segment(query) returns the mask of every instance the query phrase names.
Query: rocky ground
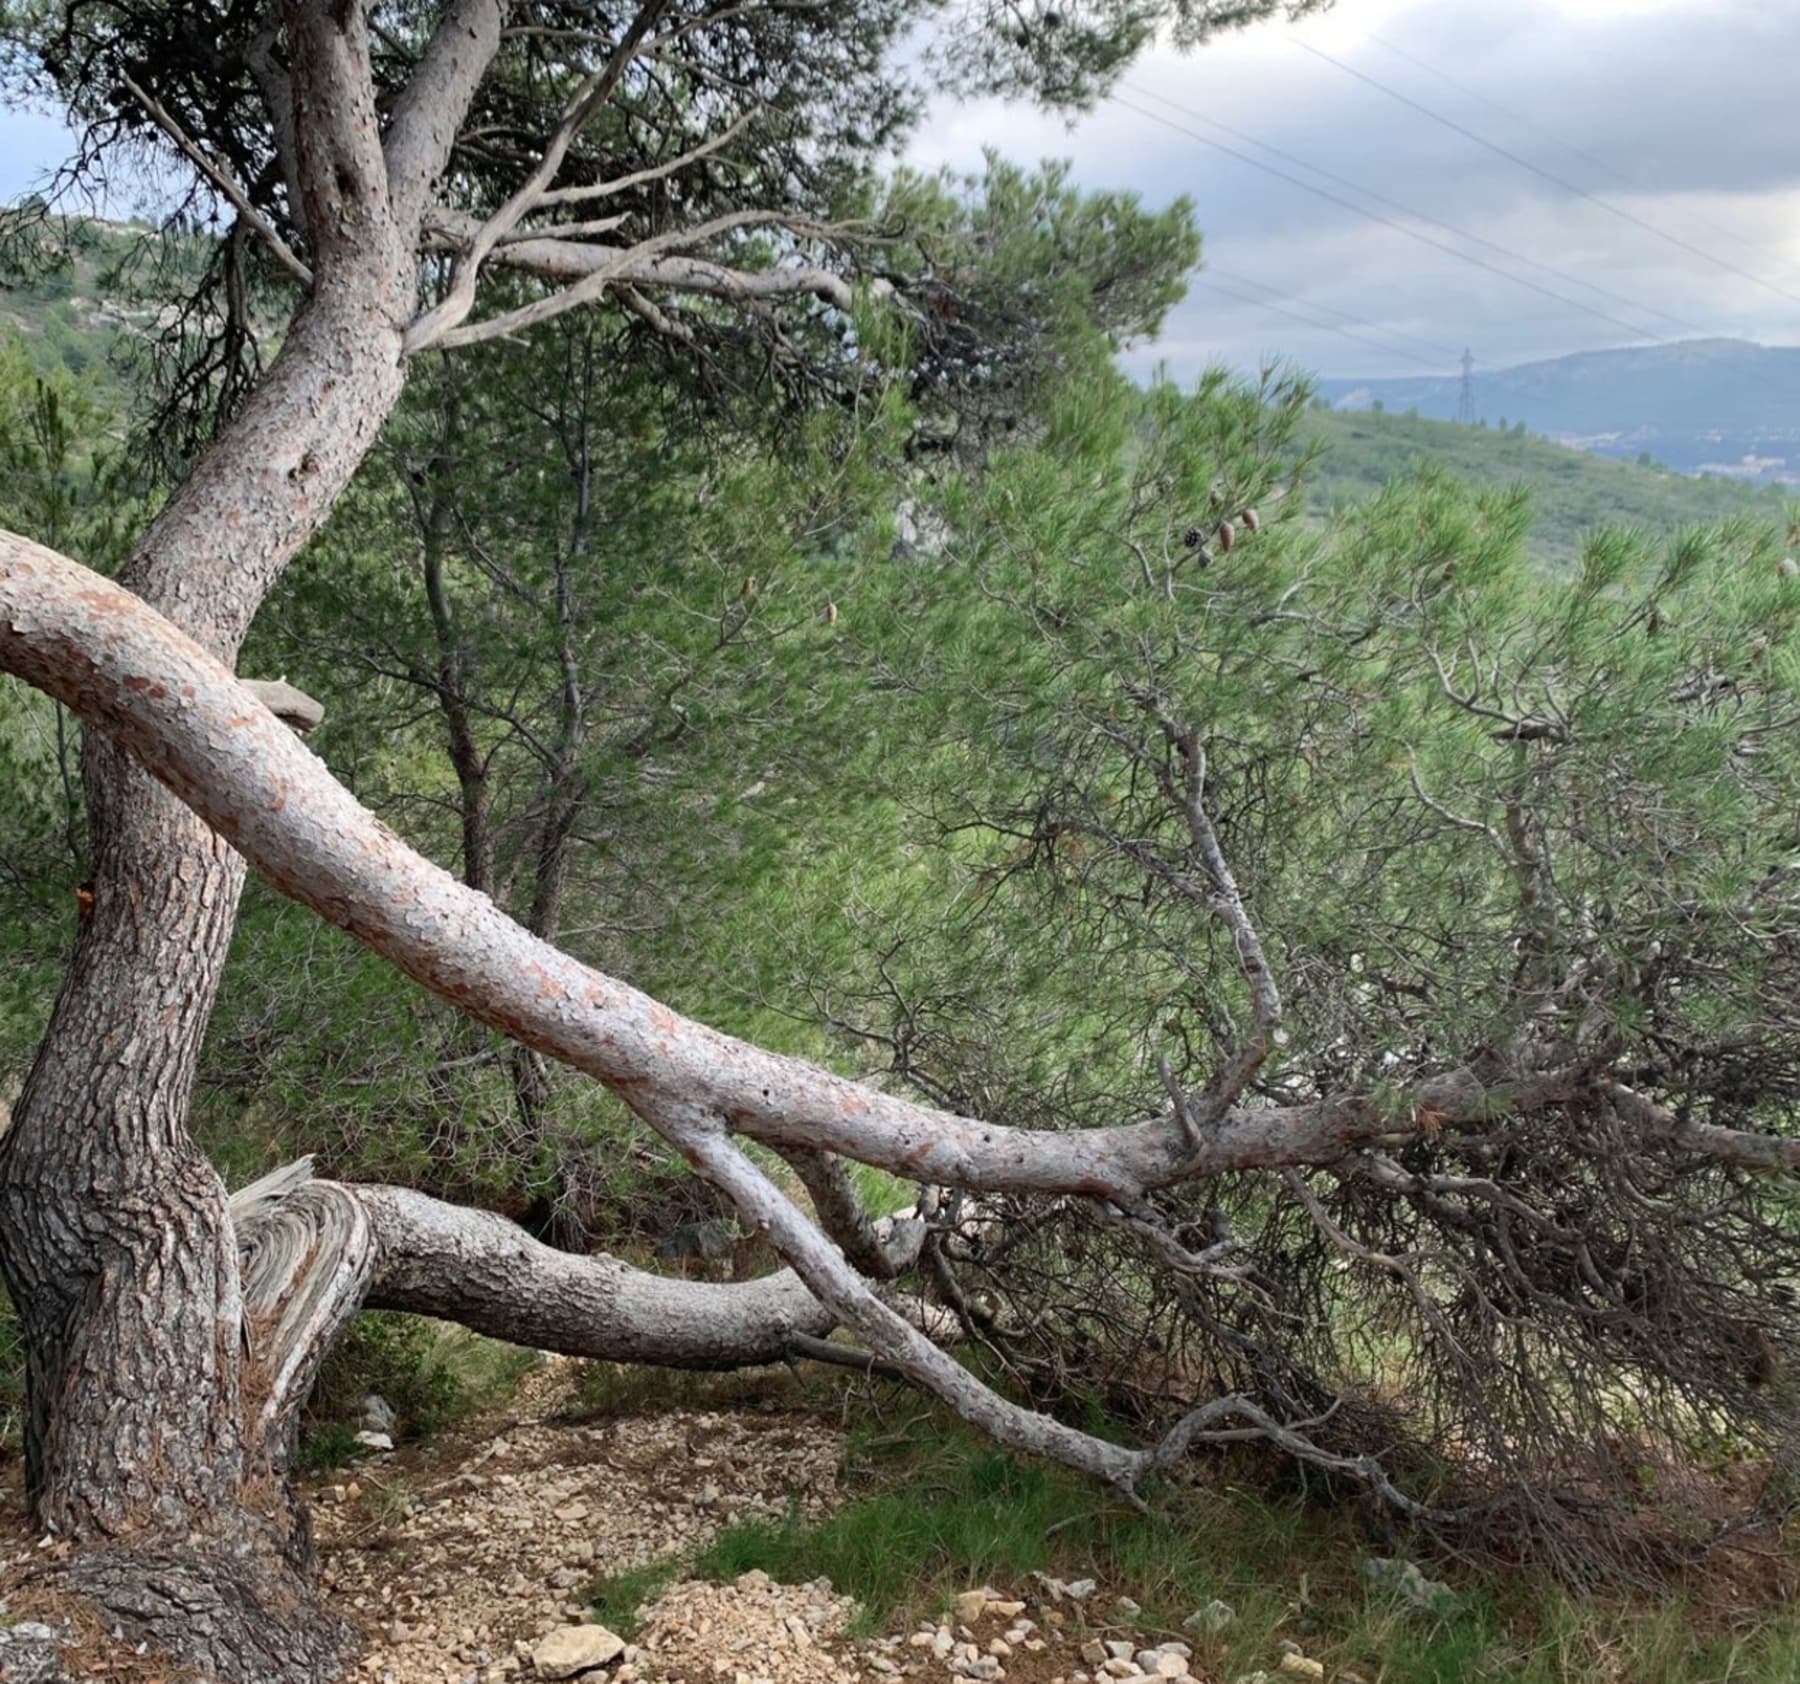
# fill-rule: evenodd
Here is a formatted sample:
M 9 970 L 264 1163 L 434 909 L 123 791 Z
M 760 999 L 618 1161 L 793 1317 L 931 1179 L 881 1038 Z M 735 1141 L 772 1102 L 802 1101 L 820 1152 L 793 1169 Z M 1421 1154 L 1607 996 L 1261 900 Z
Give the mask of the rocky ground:
M 325 1584 L 369 1634 L 365 1670 L 384 1684 L 455 1684 L 534 1676 L 529 1655 L 544 1634 L 584 1616 L 583 1592 L 596 1580 L 696 1550 L 729 1522 L 745 1517 L 820 1513 L 835 1495 L 840 1446 L 836 1433 L 801 1415 L 675 1410 L 640 1414 L 589 1426 L 560 1424 L 546 1411 L 489 1437 L 400 1462 L 375 1457 L 320 1484 L 315 1495 L 315 1527 Z
M 1196 1666 L 1186 1637 L 1222 1629 L 1234 1616 L 1223 1602 L 1193 1611 L 1184 1634 L 1145 1632 L 1137 1606 L 1088 1580 L 969 1587 L 943 1615 L 909 1630 L 863 1636 L 856 1605 L 825 1580 L 789 1586 L 752 1571 L 727 1584 L 674 1576 L 723 1526 L 744 1517 L 819 1517 L 840 1499 L 841 1433 L 813 1414 L 776 1408 L 639 1408 L 596 1423 L 566 1419 L 571 1368 L 554 1362 L 531 1377 L 504 1417 L 395 1454 L 382 1437 L 354 1467 L 322 1477 L 310 1489 L 324 1587 L 366 1635 L 360 1676 L 377 1684 L 525 1684 L 541 1678 L 595 1684 L 1053 1684 L 1290 1684 L 1327 1673 L 1291 1644 L 1274 1669 L 1224 1681 Z M 160 1672 L 77 1622 L 8 1625 L 0 1602 L 0 1680 L 96 1675 L 136 1681 Z M 596 1622 L 591 1594 L 599 1581 L 654 1564 L 667 1568 L 672 1581 L 644 1607 L 629 1640 Z M 2 1491 L 5 1566 L 17 1572 L 48 1544 L 26 1535 L 19 1491 Z M 1332 1684 L 1363 1684 L 1344 1672 Z
M 841 1438 L 828 1424 L 799 1413 L 687 1409 L 641 1412 L 589 1426 L 556 1420 L 552 1381 L 533 1386 L 535 1415 L 407 1459 L 376 1458 L 322 1483 L 316 1493 L 317 1531 L 327 1584 L 368 1633 L 363 1670 L 380 1684 L 484 1684 L 569 1677 L 593 1684 L 897 1684 L 905 1678 L 933 1684 L 1197 1684 L 1186 1641 L 1139 1631 L 1136 1606 L 1087 1581 L 1040 1580 L 1007 1590 L 971 1586 L 944 1618 L 878 1637 L 850 1636 L 858 1609 L 826 1581 L 784 1586 L 755 1571 L 726 1584 L 679 1578 L 648 1604 L 629 1642 L 594 1622 L 585 1594 L 597 1579 L 692 1554 L 726 1524 L 744 1516 L 819 1515 L 837 1501 Z M 1283 1655 L 1267 1684 L 1325 1676 L 1323 1667 L 1298 1652 Z M 1189 1632 L 1213 1629 L 1233 1616 L 1217 1603 L 1193 1613 Z

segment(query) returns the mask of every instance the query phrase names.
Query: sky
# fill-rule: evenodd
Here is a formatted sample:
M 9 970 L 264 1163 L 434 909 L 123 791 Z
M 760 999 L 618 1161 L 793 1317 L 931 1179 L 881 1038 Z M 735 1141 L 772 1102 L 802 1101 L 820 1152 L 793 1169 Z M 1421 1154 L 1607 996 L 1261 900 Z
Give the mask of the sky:
M 1216 360 L 1249 369 L 1280 355 L 1326 377 L 1454 373 L 1463 350 L 1488 369 L 1584 350 L 1715 335 L 1800 344 L 1800 141 L 1791 82 L 1800 57 L 1800 7 L 1791 0 L 1340 0 L 1329 12 L 1217 38 L 1190 56 L 1160 49 L 1138 64 L 1110 100 L 1076 123 L 1001 102 L 940 103 L 911 150 L 914 163 L 976 170 L 988 145 L 1016 159 L 1067 158 L 1082 185 L 1135 191 L 1152 206 L 1189 195 L 1206 243 L 1203 272 L 1156 342 L 1127 358 L 1140 372 L 1159 362 L 1181 378 Z M 1283 180 L 1206 142 L 1219 142 L 1294 179 Z M 1461 134 L 1414 107 L 1422 106 L 1475 135 Z
M 1139 373 L 1161 364 L 1181 379 L 1218 360 L 1246 370 L 1279 356 L 1329 378 L 1454 372 L 1465 348 L 1480 370 L 1590 349 L 1717 335 L 1800 345 L 1800 127 L 1793 116 L 1792 67 L 1800 62 L 1800 7 L 1791 0 L 1340 0 L 1327 13 L 1219 37 L 1193 54 L 1154 50 L 1094 112 L 1075 121 L 996 101 L 936 104 L 907 153 L 912 164 L 977 171 L 989 146 L 1019 161 L 1066 158 L 1083 186 L 1134 191 L 1154 207 L 1185 194 L 1194 201 L 1205 244 L 1204 268 L 1156 343 L 1132 348 L 1126 360 Z M 0 111 L 0 202 L 28 189 L 67 149 L 61 126 L 42 114 Z

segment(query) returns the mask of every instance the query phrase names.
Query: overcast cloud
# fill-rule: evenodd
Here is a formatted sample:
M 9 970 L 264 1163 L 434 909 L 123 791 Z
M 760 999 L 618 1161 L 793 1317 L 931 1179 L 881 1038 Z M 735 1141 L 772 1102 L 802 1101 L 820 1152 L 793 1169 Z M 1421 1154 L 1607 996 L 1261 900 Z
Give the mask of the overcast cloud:
M 1163 361 L 1182 378 L 1215 359 L 1246 368 L 1277 354 L 1323 374 L 1361 376 L 1450 370 L 1465 344 L 1486 368 L 1583 349 L 1713 334 L 1800 344 L 1800 133 L 1791 86 L 1800 55 L 1800 7 L 1789 0 L 1339 0 L 1334 10 L 1296 25 L 1279 22 L 1221 39 L 1192 57 L 1159 52 L 1138 65 L 1114 99 L 1073 125 L 1023 107 L 987 102 L 938 106 L 908 153 L 916 165 L 979 169 L 984 146 L 1023 161 L 1067 157 L 1085 186 L 1132 189 L 1157 206 L 1185 192 L 1196 202 L 1208 266 L 1156 345 L 1130 354 L 1139 370 Z M 1460 136 L 1305 50 L 1306 42 L 1694 247 L 1684 250 Z M 59 125 L 44 116 L 0 112 L 0 200 L 26 190 L 64 150 Z M 1220 142 L 1532 283 L 1523 286 L 1225 155 L 1196 136 Z M 1219 123 L 1492 244 L 1472 244 L 1208 126 Z M 1336 333 L 1242 300 L 1259 289 L 1289 310 L 1348 329 Z M 1629 183 L 1558 145 L 1576 147 L 1631 177 Z M 1497 246 L 1562 273 L 1556 276 L 1493 250 Z M 1394 48 L 1462 83 L 1451 86 Z
M 1794 116 L 1793 67 L 1800 62 L 1800 7 L 1777 0 L 1341 0 L 1331 12 L 1296 25 L 1273 22 L 1186 56 L 1159 52 L 1137 67 L 1115 99 L 1075 125 L 995 102 L 940 106 L 911 151 L 916 163 L 976 169 L 987 144 L 1017 158 L 1068 157 L 1084 185 L 1134 189 L 1153 205 L 1188 193 L 1205 235 L 1205 271 L 1156 344 L 1132 354 L 1137 368 L 1163 361 L 1181 377 L 1216 359 L 1249 368 L 1273 353 L 1330 376 L 1449 372 L 1464 345 L 1487 368 L 1584 349 L 1714 334 L 1800 344 L 1800 125 Z M 1305 42 L 1699 250 L 1684 250 L 1461 136 L 1303 49 Z M 1226 156 L 1195 135 L 1223 143 L 1574 302 L 1548 297 Z M 1209 119 L 1494 244 L 1468 243 L 1209 126 Z M 1338 323 L 1355 316 L 1361 341 L 1240 300 L 1258 289 L 1293 312 Z M 1574 147 L 1631 178 L 1627 182 L 1563 148 Z M 1561 272 L 1560 276 L 1501 255 L 1493 245 Z M 1708 261 L 1707 252 L 1773 288 Z

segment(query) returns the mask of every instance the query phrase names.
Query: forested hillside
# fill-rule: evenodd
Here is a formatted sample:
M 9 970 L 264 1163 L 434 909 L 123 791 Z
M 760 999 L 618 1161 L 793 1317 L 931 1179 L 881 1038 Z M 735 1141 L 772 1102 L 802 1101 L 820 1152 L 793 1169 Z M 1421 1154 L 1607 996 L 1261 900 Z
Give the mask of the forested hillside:
M 1631 460 L 1647 453 L 1691 474 L 1707 470 L 1757 483 L 1793 483 L 1799 470 L 1800 348 L 1709 336 L 1580 353 L 1477 373 L 1470 394 L 1475 413 L 1494 426 L 1523 420 L 1533 431 L 1609 458 Z M 1463 398 L 1461 381 L 1453 376 L 1324 381 L 1321 390 L 1335 407 L 1361 412 L 1378 405 L 1445 421 L 1458 415 Z
M 1424 471 L 1441 471 L 1471 483 L 1523 485 L 1531 493 L 1531 551 L 1560 570 L 1575 562 L 1586 534 L 1603 525 L 1626 526 L 1657 534 L 1739 518 L 1780 519 L 1790 496 L 1785 488 L 1680 473 L 1662 465 L 1615 460 L 1570 448 L 1517 428 L 1473 427 L 1389 411 L 1315 409 L 1309 414 L 1304 436 L 1321 450 L 1309 473 L 1309 505 L 1315 512 L 1359 502 L 1397 478 Z
M 1744 516 L 1778 519 L 1787 497 L 1782 488 L 1677 472 L 1659 464 L 1619 461 L 1569 448 L 1515 428 L 1466 427 L 1399 412 L 1397 407 L 1383 411 L 1316 409 L 1309 415 L 1301 441 L 1320 450 L 1306 476 L 1307 504 L 1316 514 L 1364 500 L 1395 479 L 1437 469 L 1474 483 L 1525 486 L 1531 493 L 1530 549 L 1559 568 L 1578 556 L 1583 534 L 1606 523 L 1657 533 Z M 38 372 L 61 367 L 78 377 L 80 391 L 123 409 L 128 399 L 124 383 L 147 372 L 162 317 L 145 295 L 157 285 L 163 245 L 145 246 L 143 229 L 91 223 L 73 225 L 66 243 L 72 261 L 44 269 L 0 294 L 0 326 Z
M 60 224 L 57 236 L 16 254 L 0 292 L 0 335 L 39 375 L 61 370 L 75 377 L 89 397 L 104 397 L 124 414 L 133 400 L 131 372 L 145 373 L 150 345 L 167 320 L 170 291 L 163 265 L 184 260 L 184 242 L 155 237 L 148 227 L 73 218 Z

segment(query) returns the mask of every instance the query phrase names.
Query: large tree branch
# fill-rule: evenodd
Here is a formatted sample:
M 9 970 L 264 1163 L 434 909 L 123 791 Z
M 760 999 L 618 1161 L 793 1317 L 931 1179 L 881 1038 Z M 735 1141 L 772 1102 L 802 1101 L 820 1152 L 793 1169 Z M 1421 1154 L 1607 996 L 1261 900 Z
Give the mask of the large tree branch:
M 283 9 L 291 38 L 291 100 L 318 116 L 297 136 L 292 166 L 303 204 L 295 207 L 312 244 L 314 285 L 271 368 L 231 426 L 205 455 L 149 528 L 122 575 L 133 589 L 173 616 L 213 652 L 230 659 L 263 596 L 292 555 L 316 531 L 353 473 L 401 389 L 400 332 L 416 286 L 415 240 L 397 235 L 389 215 L 365 35 L 358 24 L 342 27 L 329 0 L 289 0 Z
M 450 286 L 444 298 L 419 318 L 408 333 L 409 348 L 417 349 L 447 339 L 473 308 L 482 267 L 492 252 L 540 202 L 557 175 L 577 133 L 607 101 L 650 30 L 666 9 L 670 0 L 645 0 L 616 48 L 576 91 L 528 177 L 505 201 L 476 227 L 458 252 Z
M 525 233 L 496 247 L 492 261 L 570 289 L 603 277 L 604 286 L 636 286 L 691 293 L 744 305 L 784 297 L 815 297 L 847 312 L 855 303 L 855 289 L 843 276 L 814 264 L 790 264 L 764 270 L 737 270 L 712 260 L 646 246 L 628 247 Z M 424 236 L 427 246 L 452 251 L 473 233 L 474 219 L 463 213 L 440 207 L 428 214 Z M 694 239 L 692 230 L 679 232 L 678 238 Z
M 1311 1423 L 1281 1424 L 1245 1397 L 1231 1395 L 1215 1398 L 1184 1415 L 1153 1447 L 1133 1448 L 1095 1437 L 1039 1411 L 1018 1405 L 988 1387 L 884 1303 L 841 1254 L 759 1170 L 719 1119 L 694 1106 L 657 1099 L 639 1109 L 704 1174 L 732 1198 L 740 1213 L 765 1231 L 799 1277 L 861 1337 L 874 1358 L 938 1396 L 965 1419 L 1002 1444 L 1054 1460 L 1108 1482 L 1129 1500 L 1136 1501 L 1138 1482 L 1168 1468 L 1194 1444 L 1252 1438 L 1270 1441 L 1299 1459 L 1357 1477 L 1394 1507 L 1421 1519 L 1438 1515 L 1396 1489 L 1373 1456 L 1338 1456 L 1305 1437 Z
M 531 936 L 492 904 L 413 851 L 357 803 L 320 762 L 220 664 L 124 590 L 51 551 L 11 535 L 0 536 L 0 669 L 17 673 L 120 742 L 274 883 L 479 1020 L 603 1081 L 641 1112 L 660 1099 L 695 1106 L 740 1132 L 773 1144 L 830 1149 L 923 1183 L 1002 1190 L 1135 1196 L 1160 1185 L 1235 1169 L 1337 1162 L 1351 1150 L 1595 1095 L 1595 1074 L 1580 1067 L 1489 1083 L 1464 1069 L 1422 1082 L 1397 1105 L 1361 1095 L 1227 1112 L 1198 1148 L 1173 1117 L 1098 1130 L 1028 1131 L 935 1110 L 718 1033 Z M 1678 1144 L 1734 1164 L 1800 1166 L 1800 1142 L 1714 1131 L 1683 1134 Z
M 793 1169 L 810 1197 L 818 1223 L 863 1275 L 880 1280 L 891 1280 L 914 1265 L 925 1233 L 923 1220 L 910 1221 L 894 1233 L 870 1218 L 842 1161 L 833 1155 L 812 1149 L 778 1145 L 775 1149 Z
M 742 1216 L 761 1228 L 813 1294 L 861 1337 L 870 1352 L 937 1396 L 999 1442 L 1085 1470 L 1127 1492 L 1154 1466 L 1153 1453 L 1106 1442 L 1000 1396 L 886 1305 L 832 1243 L 782 1194 L 732 1139 L 724 1121 L 698 1106 L 678 1100 L 640 1097 L 638 1112 L 686 1155 L 696 1168 L 731 1198 Z
M 468 312 L 433 309 L 407 329 L 406 346 L 409 355 L 433 346 L 448 349 L 514 335 L 598 299 L 609 288 L 632 284 L 664 286 L 746 301 L 771 294 L 824 296 L 847 310 L 854 297 L 846 281 L 811 266 L 741 273 L 704 260 L 681 255 L 681 250 L 746 228 L 777 227 L 816 235 L 840 232 L 797 223 L 781 213 L 747 210 L 724 214 L 693 226 L 670 229 L 629 246 L 572 243 L 546 237 L 526 239 L 499 248 L 499 255 L 525 269 L 533 265 L 516 259 L 514 254 L 550 246 L 581 253 L 581 272 L 559 290 L 491 318 L 456 326 Z
M 839 1321 L 791 1268 L 740 1284 L 691 1281 L 645 1272 L 606 1255 L 576 1256 L 543 1244 L 501 1215 L 450 1204 L 409 1189 L 314 1180 L 309 1158 L 283 1167 L 232 1195 L 230 1205 L 242 1252 L 248 1332 L 272 1382 L 262 1413 L 265 1432 L 277 1432 L 306 1391 L 336 1327 L 358 1308 L 402 1310 L 449 1320 L 494 1338 L 572 1356 L 690 1368 L 750 1367 L 805 1355 L 866 1365 L 852 1348 L 823 1345 Z M 906 1300 L 909 1315 L 931 1324 L 927 1307 Z
M 292 96 L 296 118 L 294 134 L 303 219 L 314 253 L 316 275 L 334 266 L 364 276 L 370 249 L 384 251 L 392 238 L 391 208 L 363 7 L 330 0 L 285 0 L 284 8 L 290 45 Z
M 404 1188 L 359 1186 L 347 1189 L 371 1224 L 375 1254 L 367 1300 L 369 1307 L 405 1310 L 448 1319 L 495 1338 L 546 1350 L 613 1361 L 707 1368 L 781 1362 L 798 1351 L 798 1338 L 829 1335 L 838 1320 L 791 1270 L 732 1284 L 673 1279 L 641 1271 L 608 1256 L 576 1256 L 540 1243 L 502 1216 L 450 1205 Z
M 505 8 L 502 0 L 450 0 L 415 69 L 395 102 L 384 143 L 388 179 L 395 216 L 405 227 L 416 227 L 449 161 L 458 133 L 478 87 L 498 51 Z

